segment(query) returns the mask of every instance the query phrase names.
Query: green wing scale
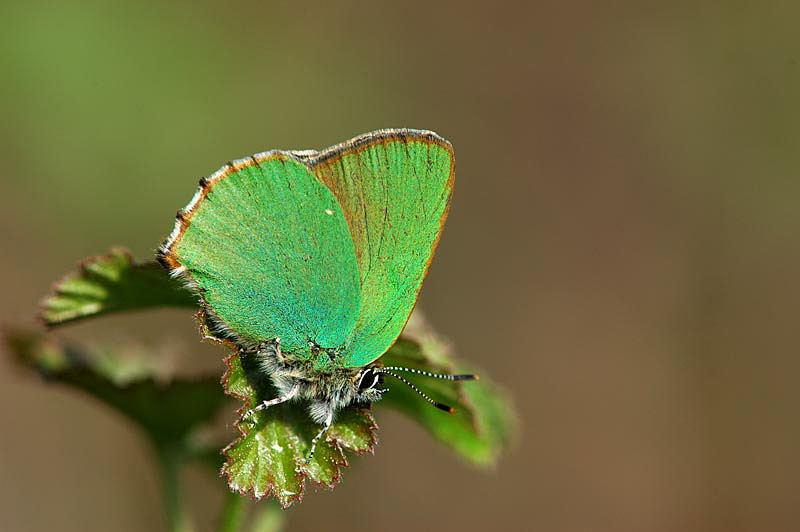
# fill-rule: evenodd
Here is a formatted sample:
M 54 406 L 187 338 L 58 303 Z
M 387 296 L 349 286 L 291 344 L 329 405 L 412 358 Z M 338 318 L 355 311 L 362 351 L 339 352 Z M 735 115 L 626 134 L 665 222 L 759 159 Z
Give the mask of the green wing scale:
M 358 272 L 353 247 L 342 212 L 330 191 L 315 178 L 306 165 L 282 154 L 271 154 L 230 164 L 203 182 L 196 198 L 178 217 L 178 229 L 165 260 L 179 272 L 185 271 L 201 293 L 208 309 L 236 336 L 255 343 L 279 337 L 285 350 L 305 358 L 309 355 L 309 338 L 321 345 L 338 345 L 345 341 L 358 316 L 359 300 Z
M 373 132 L 320 152 L 272 151 L 230 163 L 205 180 L 188 206 L 179 212 L 175 229 L 159 251 L 160 261 L 175 274 L 183 275 L 201 296 L 205 307 L 223 330 L 236 339 L 254 343 L 280 338 L 282 351 L 305 360 L 311 357 L 313 344 L 336 352 L 331 364 L 342 367 L 363 367 L 381 356 L 399 336 L 414 306 L 448 211 L 454 177 L 453 150 L 448 142 L 432 132 L 400 129 Z
M 358 322 L 348 343 L 345 356 L 350 367 L 364 366 L 382 355 L 394 342 L 402 331 L 414 306 L 436 246 L 448 211 L 454 179 L 453 150 L 447 141 L 430 132 L 400 130 L 368 135 L 310 159 L 314 172 L 333 192 L 343 209 L 355 247 L 360 276 L 361 294 L 361 308 Z

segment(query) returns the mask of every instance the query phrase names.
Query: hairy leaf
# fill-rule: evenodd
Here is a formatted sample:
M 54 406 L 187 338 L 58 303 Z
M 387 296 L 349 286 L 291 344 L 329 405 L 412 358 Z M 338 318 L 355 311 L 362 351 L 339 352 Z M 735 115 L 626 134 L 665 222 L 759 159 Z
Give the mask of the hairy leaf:
M 128 251 L 121 248 L 113 248 L 107 254 L 88 258 L 80 263 L 77 271 L 69 274 L 55 284 L 51 292 L 41 303 L 40 317 L 46 325 L 53 326 L 105 313 L 161 306 L 197 306 L 197 298 L 177 281 L 169 277 L 166 271 L 155 262 L 136 263 Z
M 303 402 L 275 406 L 259 413 L 250 420 L 235 425 L 241 436 L 225 448 L 222 472 L 233 490 L 258 498 L 273 495 L 284 508 L 302 498 L 306 479 L 333 488 L 348 463 L 345 452 L 363 453 L 374 450 L 376 426 L 368 407 L 352 407 L 341 411 L 325 437 L 319 442 L 312 462 L 305 463 L 311 441 L 321 427 L 311 421 Z M 150 378 L 150 372 L 121 365 L 119 357 L 89 356 L 77 347 L 62 345 L 37 335 L 13 334 L 6 338 L 20 358 L 55 380 L 81 389 L 120 410 L 160 441 L 183 437 L 194 425 L 209 419 L 225 399 L 212 379 L 196 382 L 178 381 L 163 385 Z M 480 381 L 452 382 L 407 374 L 429 395 L 456 408 L 456 413 L 451 415 L 434 408 L 402 383 L 387 381 L 390 390 L 379 404 L 396 409 L 418 420 L 428 431 L 470 463 L 486 466 L 494 464 L 513 436 L 516 420 L 509 398 L 483 374 Z M 123 249 L 112 249 L 107 255 L 86 259 L 77 271 L 61 280 L 43 303 L 42 318 L 50 326 L 109 312 L 159 306 L 197 306 L 196 298 L 155 263 L 137 264 Z M 446 346 L 427 328 L 417 312 L 398 341 L 380 360 L 386 365 L 397 365 L 445 373 L 475 371 L 454 360 Z M 201 331 L 206 338 L 227 344 L 233 353 L 226 359 L 228 368 L 223 378 L 226 392 L 244 401 L 240 413 L 275 394 L 268 377 L 252 369 L 253 361 L 231 344 L 211 336 L 201 316 Z
M 360 454 L 372 452 L 376 443 L 376 425 L 367 407 L 350 407 L 340 412 L 329 430 L 317 445 L 313 459 L 307 463 L 306 458 L 310 450 L 311 442 L 321 427 L 311 420 L 304 403 L 285 403 L 260 411 L 250 419 L 234 423 L 241 436 L 223 450 L 226 460 L 221 472 L 227 479 L 230 488 L 242 494 L 251 494 L 256 500 L 272 494 L 284 508 L 302 499 L 306 479 L 331 488 L 341 479 L 341 469 L 349 464 L 344 451 Z M 267 376 L 255 369 L 256 361 L 246 353 L 239 351 L 234 345 L 214 337 L 210 333 L 200 312 L 201 331 L 205 338 L 228 345 L 233 351 L 225 360 L 228 368 L 222 380 L 227 393 L 242 400 L 244 404 L 239 411 L 239 416 L 263 400 L 275 397 L 276 393 Z
M 303 403 L 288 403 L 269 408 L 256 414 L 254 423 L 247 421 L 237 423 L 241 436 L 224 450 L 226 462 L 222 470 L 231 488 L 243 494 L 249 493 L 257 499 L 272 494 L 284 508 L 301 499 L 306 479 L 331 487 L 339 480 L 342 468 L 348 464 L 343 450 L 361 453 L 374 450 L 376 425 L 365 407 L 352 407 L 342 411 L 326 436 L 320 443 L 311 464 L 304 463 L 311 443 L 320 426 L 312 422 Z M 397 409 L 416 419 L 439 440 L 469 462 L 481 466 L 493 466 L 512 438 L 517 423 L 511 402 L 484 374 L 479 381 L 454 382 L 418 376 L 426 382 L 419 384 L 436 399 L 456 407 L 456 414 L 447 414 L 435 408 L 403 384 L 387 382 L 391 389 L 378 404 Z M 447 347 L 417 318 L 403 337 L 381 358 L 385 365 L 396 365 L 443 373 L 468 372 L 472 369 L 455 362 Z M 244 401 L 239 415 L 259 402 L 277 396 L 267 376 L 256 369 L 252 355 L 238 351 L 234 345 L 210 335 L 202 313 L 197 315 L 201 323 L 201 333 L 208 339 L 225 344 L 234 351 L 226 360 L 228 370 L 223 378 L 228 393 Z
M 123 357 L 107 352 L 90 352 L 78 346 L 59 342 L 51 337 L 36 333 L 18 330 L 10 330 L 5 332 L 4 339 L 10 350 L 22 364 L 39 372 L 45 379 L 78 389 L 114 408 L 141 427 L 157 443 L 180 441 L 198 426 L 209 422 L 227 399 L 220 391 L 217 379 L 209 378 L 198 380 L 173 380 L 164 384 L 139 372 L 130 370 Z
M 516 430 L 517 421 L 513 406 L 504 391 L 500 389 L 482 372 L 477 372 L 481 375 L 479 381 L 460 381 L 454 382 L 421 376 L 409 375 L 416 384 L 434 399 L 454 407 L 456 413 L 448 414 L 431 406 L 426 400 L 402 383 L 387 378 L 387 386 L 391 388 L 384 396 L 379 405 L 395 408 L 418 421 L 437 439 L 455 451 L 465 460 L 479 466 L 494 466 L 502 451 L 510 444 Z M 438 373 L 476 373 L 475 368 L 455 360 L 447 346 L 424 325 L 418 316 L 415 321 L 410 323 L 403 336 L 381 359 L 385 366 L 401 366 L 420 369 Z

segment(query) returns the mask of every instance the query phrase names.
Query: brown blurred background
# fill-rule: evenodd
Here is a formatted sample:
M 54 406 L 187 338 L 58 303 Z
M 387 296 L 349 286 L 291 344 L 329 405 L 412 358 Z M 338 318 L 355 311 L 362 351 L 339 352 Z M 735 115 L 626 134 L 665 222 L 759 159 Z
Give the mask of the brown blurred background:
M 192 194 L 197 180 L 230 159 L 272 148 L 321 148 L 374 128 L 406 126 L 437 130 L 457 148 L 458 178 L 451 216 L 420 302 L 435 327 L 452 340 L 460 354 L 486 368 L 513 392 L 522 418 L 522 438 L 494 473 L 474 472 L 430 439 L 414 422 L 380 410 L 381 442 L 375 457 L 360 458 L 333 492 L 310 489 L 304 502 L 290 511 L 288 530 L 796 531 L 799 517 L 798 327 L 800 256 L 800 39 L 796 30 L 800 10 L 794 2 L 636 2 L 434 3 L 122 2 L 5 2 L 0 8 L 0 211 L 3 289 L 2 323 L 31 324 L 36 302 L 79 259 L 119 243 L 146 259 L 172 227 L 174 213 Z M 162 530 L 158 477 L 141 436 L 110 410 L 68 390 L 46 387 L 2 358 L 0 365 L 0 512 L 3 530 Z M 222 371 L 220 350 L 198 343 L 190 312 L 166 310 L 71 327 L 63 335 L 100 342 L 143 341 L 184 371 Z M 207 531 L 214 527 L 223 482 L 200 470 L 186 473 L 199 521 Z

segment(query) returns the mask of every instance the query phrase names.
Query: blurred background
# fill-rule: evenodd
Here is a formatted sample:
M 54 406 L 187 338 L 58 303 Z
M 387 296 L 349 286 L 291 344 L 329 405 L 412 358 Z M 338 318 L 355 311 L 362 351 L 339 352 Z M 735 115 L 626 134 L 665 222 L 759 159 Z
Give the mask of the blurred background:
M 522 417 L 522 433 L 517 445 L 491 474 L 467 468 L 410 420 L 379 410 L 381 444 L 374 456 L 357 459 L 335 491 L 309 489 L 304 501 L 290 510 L 289 530 L 795 531 L 800 517 L 798 387 L 800 232 L 800 45 L 796 2 L 548 2 L 518 3 L 358 2 L 4 2 L 0 8 L 0 213 L 3 289 L 0 323 L 32 324 L 36 303 L 52 283 L 82 258 L 121 244 L 148 260 L 193 192 L 198 179 L 231 159 L 273 148 L 321 148 L 383 126 L 433 129 L 454 142 L 458 165 L 455 201 L 420 303 L 436 330 L 512 392 Z M 116 413 L 69 390 L 44 385 L 2 357 L 0 361 L 0 510 L 4 530 L 163 530 L 159 478 L 141 436 Z M 164 310 L 72 326 L 61 334 L 95 342 L 144 342 L 182 372 L 222 372 L 222 350 L 199 342 L 189 311 Z M 214 529 L 224 482 L 200 470 L 186 473 L 202 530 Z

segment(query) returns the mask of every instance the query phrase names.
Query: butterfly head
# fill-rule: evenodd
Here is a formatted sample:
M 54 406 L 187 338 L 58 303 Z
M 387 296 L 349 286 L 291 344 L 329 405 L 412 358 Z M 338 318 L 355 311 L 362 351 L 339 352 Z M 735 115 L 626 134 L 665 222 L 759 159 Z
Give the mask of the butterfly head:
M 378 400 L 387 389 L 378 387 L 384 383 L 384 377 L 380 370 L 380 366 L 370 366 L 362 370 L 358 376 L 356 383 L 356 393 L 358 401 L 371 402 Z

